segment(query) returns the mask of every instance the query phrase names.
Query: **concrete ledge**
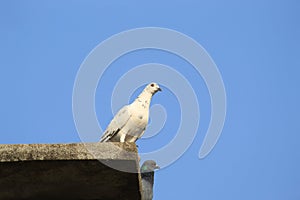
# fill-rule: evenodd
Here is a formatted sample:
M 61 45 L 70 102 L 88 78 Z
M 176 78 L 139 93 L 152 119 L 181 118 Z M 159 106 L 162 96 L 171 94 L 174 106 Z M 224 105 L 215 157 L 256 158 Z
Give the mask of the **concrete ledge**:
M 138 173 L 127 173 L 113 169 L 102 163 L 102 161 L 137 171 L 139 167 L 137 151 L 135 144 L 105 143 L 91 143 L 89 144 L 38 144 L 0 145 L 0 199 L 80 199 L 84 200 L 99 199 L 104 199 L 108 200 L 117 199 L 131 200 L 140 199 L 140 178 Z M 88 150 L 92 150 L 92 153 Z

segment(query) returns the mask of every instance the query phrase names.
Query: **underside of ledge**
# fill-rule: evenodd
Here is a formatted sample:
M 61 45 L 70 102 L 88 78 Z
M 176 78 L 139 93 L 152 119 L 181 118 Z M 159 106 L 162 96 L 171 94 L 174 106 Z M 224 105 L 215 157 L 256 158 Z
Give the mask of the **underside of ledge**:
M 90 200 L 103 199 L 108 200 L 119 199 L 130 200 L 141 199 L 140 194 L 140 177 L 138 173 L 129 173 L 124 171 L 138 172 L 139 166 L 136 145 L 132 143 L 91 143 L 87 144 L 77 143 L 75 144 L 28 144 L 6 145 L 0 145 L 0 199 L 75 199 Z

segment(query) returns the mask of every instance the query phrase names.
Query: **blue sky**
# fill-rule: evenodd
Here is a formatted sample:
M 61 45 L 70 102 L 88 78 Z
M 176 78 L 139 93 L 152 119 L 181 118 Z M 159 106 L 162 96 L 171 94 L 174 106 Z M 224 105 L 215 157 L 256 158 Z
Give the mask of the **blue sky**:
M 208 126 L 210 117 L 210 103 L 209 94 L 201 77 L 196 76 L 192 68 L 181 68 L 188 64 L 176 56 L 163 52 L 151 50 L 132 53 L 117 60 L 106 72 L 98 87 L 96 95 L 96 109 L 99 122 L 104 128 L 113 116 L 110 110 L 110 100 L 112 85 L 127 71 L 136 65 L 152 62 L 168 64 L 187 77 L 196 91 L 201 111 L 201 118 L 198 133 L 193 143 L 183 156 L 170 166 L 157 172 L 154 199 L 198 199 L 217 200 L 221 199 L 296 200 L 300 199 L 300 170 L 299 84 L 300 4 L 297 0 L 275 1 L 240 1 L 234 0 L 222 1 L 128 1 L 120 3 L 116 1 L 11 1 L 0 2 L 0 85 L 1 97 L 0 104 L 1 116 L 0 143 L 6 144 L 25 143 L 61 143 L 80 142 L 73 120 L 72 109 L 72 96 L 73 86 L 77 72 L 82 62 L 92 49 L 102 41 L 115 34 L 128 29 L 151 26 L 169 28 L 183 33 L 193 38 L 204 47 L 216 63 L 223 78 L 227 96 L 227 115 L 225 125 L 219 141 L 209 156 L 202 160 L 198 160 L 198 153 Z M 144 152 L 161 147 L 174 137 L 180 118 L 180 113 L 175 95 L 165 87 L 165 92 L 155 95 L 152 102 L 164 105 L 168 116 L 165 127 L 155 137 L 139 141 L 139 151 Z M 133 100 L 141 88 L 132 95 Z

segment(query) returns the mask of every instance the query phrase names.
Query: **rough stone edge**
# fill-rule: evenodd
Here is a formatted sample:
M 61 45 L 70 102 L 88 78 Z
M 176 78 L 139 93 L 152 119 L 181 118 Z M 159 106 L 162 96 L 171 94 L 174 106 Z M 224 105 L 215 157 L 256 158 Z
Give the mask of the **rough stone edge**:
M 136 145 L 133 143 L 122 143 L 108 142 L 106 143 L 80 143 L 58 144 L 0 144 L 0 162 L 28 161 L 37 160 L 93 160 L 97 159 L 104 160 L 133 160 L 137 161 L 138 166 L 138 155 Z

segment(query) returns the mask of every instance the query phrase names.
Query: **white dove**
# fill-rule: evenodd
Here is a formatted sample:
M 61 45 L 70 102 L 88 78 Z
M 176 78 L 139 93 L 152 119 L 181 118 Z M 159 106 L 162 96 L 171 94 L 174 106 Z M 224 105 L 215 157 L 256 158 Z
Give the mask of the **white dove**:
M 114 117 L 106 129 L 102 137 L 101 138 L 100 142 L 135 142 L 144 134 L 146 127 L 148 123 L 149 115 L 149 110 L 150 104 L 152 97 L 157 91 L 161 91 L 161 89 L 157 83 L 149 83 L 141 93 L 134 101 L 134 102 L 121 108 L 118 112 Z

